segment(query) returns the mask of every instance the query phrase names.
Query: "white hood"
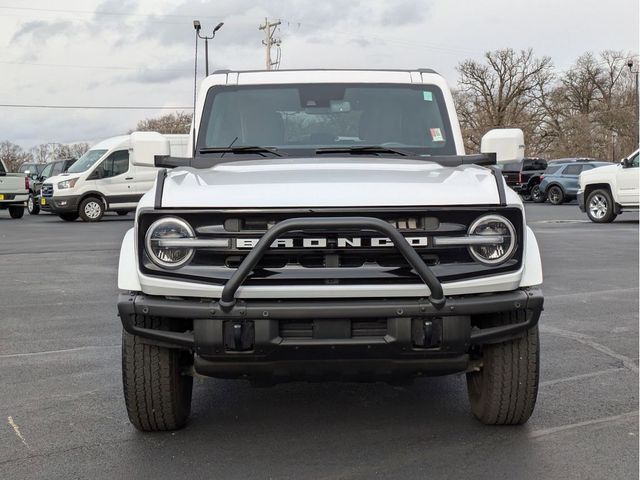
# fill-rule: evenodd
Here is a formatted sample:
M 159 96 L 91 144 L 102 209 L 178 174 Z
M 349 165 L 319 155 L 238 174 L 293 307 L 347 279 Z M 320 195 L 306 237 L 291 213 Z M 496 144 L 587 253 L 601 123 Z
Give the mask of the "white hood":
M 387 159 L 328 158 L 239 161 L 220 164 L 208 169 L 181 168 L 171 171 L 165 180 L 162 207 L 203 208 L 333 207 L 486 205 L 500 203 L 495 177 L 488 169 L 473 165 L 454 167 L 443 167 L 435 163 L 417 160 Z

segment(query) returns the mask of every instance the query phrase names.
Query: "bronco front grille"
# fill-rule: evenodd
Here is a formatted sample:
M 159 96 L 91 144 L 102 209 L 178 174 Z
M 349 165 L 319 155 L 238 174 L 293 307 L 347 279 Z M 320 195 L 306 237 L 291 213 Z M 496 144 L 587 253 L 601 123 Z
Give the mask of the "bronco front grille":
M 381 209 L 373 211 L 346 211 L 339 209 L 240 211 L 176 211 L 156 210 L 143 212 L 138 223 L 138 239 L 143 239 L 147 228 L 161 216 L 170 215 L 182 218 L 191 224 L 199 239 L 227 239 L 227 247 L 198 248 L 191 262 L 177 270 L 165 271 L 151 262 L 144 249 L 143 242 L 139 241 L 140 268 L 145 274 L 184 279 L 222 285 L 230 278 L 256 242 L 268 229 L 284 219 L 302 217 L 336 217 L 365 216 L 380 218 L 394 225 L 405 237 L 413 242 L 415 249 L 441 282 L 496 274 L 520 269 L 522 250 L 522 214 L 518 208 L 460 208 L 404 209 Z M 305 230 L 282 235 L 280 247 L 269 249 L 244 284 L 249 285 L 311 285 L 416 283 L 421 281 L 406 261 L 393 246 L 382 246 L 382 236 L 374 231 L 344 230 L 329 231 Z M 423 239 L 465 237 L 469 226 L 477 217 L 490 213 L 498 213 L 508 218 L 516 228 L 518 239 L 517 253 L 507 262 L 496 267 L 483 265 L 473 260 L 466 246 L 437 246 L 430 239 L 425 246 Z

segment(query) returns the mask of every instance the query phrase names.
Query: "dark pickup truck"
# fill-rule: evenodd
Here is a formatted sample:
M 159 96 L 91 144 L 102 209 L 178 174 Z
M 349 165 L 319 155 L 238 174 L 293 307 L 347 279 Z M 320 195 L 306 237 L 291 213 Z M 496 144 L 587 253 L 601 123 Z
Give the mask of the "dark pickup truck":
M 505 163 L 502 169 L 505 180 L 508 186 L 518 193 L 526 200 L 539 201 L 539 199 L 544 197 L 539 189 L 540 177 L 547 167 L 546 160 L 539 158 L 524 158 L 522 161 Z

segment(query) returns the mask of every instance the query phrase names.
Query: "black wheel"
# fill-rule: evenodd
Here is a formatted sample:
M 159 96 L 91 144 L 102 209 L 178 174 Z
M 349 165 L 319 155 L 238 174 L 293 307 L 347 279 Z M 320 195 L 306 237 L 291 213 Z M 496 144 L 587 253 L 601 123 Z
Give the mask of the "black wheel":
M 120 210 L 116 212 L 119 216 L 124 216 L 128 215 L 129 212 L 128 211 L 124 211 Z
M 616 218 L 617 214 L 615 213 L 613 200 L 609 191 L 604 189 L 597 189 L 590 193 L 587 198 L 586 205 L 586 212 L 590 220 L 597 223 L 610 223 Z
M 25 210 L 24 206 L 18 205 L 12 205 L 8 207 L 11 218 L 16 219 L 22 218 L 24 214 L 24 210 Z
M 467 373 L 467 388 L 472 411 L 477 419 L 486 424 L 497 425 L 511 425 L 524 424 L 532 414 L 536 403 L 539 380 L 539 335 L 537 326 L 527 331 L 522 337 L 510 341 L 482 346 L 479 355 L 481 362 L 480 370 Z M 494 325 L 524 321 L 524 312 L 505 313 L 497 319 Z
M 542 203 L 546 201 L 546 196 L 542 191 L 540 188 L 539 184 L 537 184 L 532 187 L 530 196 L 532 201 L 535 203 Z
M 559 205 L 563 203 L 565 199 L 565 196 L 562 188 L 556 185 L 552 185 L 548 190 L 548 198 L 550 202 L 554 205 Z
M 93 197 L 88 197 L 81 202 L 79 208 L 79 215 L 82 220 L 86 222 L 95 222 L 100 221 L 103 216 L 105 211 L 105 207 L 103 203 L 99 198 Z
M 39 214 L 40 210 L 40 207 L 38 203 L 32 194 L 30 194 L 27 203 L 27 210 L 30 215 L 35 215 Z
M 79 217 L 78 213 L 72 212 L 74 213 L 60 213 L 58 214 L 59 218 L 60 218 L 65 221 L 72 222 L 78 219 Z
M 192 362 L 192 356 L 188 352 L 145 344 L 137 337 L 123 331 L 122 348 L 122 372 L 125 403 L 130 421 L 138 430 L 147 432 L 175 430 L 183 427 L 186 423 L 190 412 L 193 378 L 183 372 Z M 154 317 L 137 317 L 136 324 L 144 327 L 168 329 L 165 319 Z

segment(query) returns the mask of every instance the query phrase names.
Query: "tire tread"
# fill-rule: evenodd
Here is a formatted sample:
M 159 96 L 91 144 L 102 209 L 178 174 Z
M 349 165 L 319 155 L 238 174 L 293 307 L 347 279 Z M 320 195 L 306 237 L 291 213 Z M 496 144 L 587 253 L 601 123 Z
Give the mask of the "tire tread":
M 142 431 L 166 431 L 182 428 L 186 423 L 190 409 L 192 378 L 181 373 L 181 351 L 155 346 L 142 342 L 140 338 L 123 331 L 123 351 L 122 360 L 123 388 L 129 419 L 136 428 Z M 136 318 L 136 324 L 152 328 L 167 328 L 162 318 L 148 317 Z
M 533 413 L 537 396 L 539 377 L 539 335 L 537 326 L 525 332 L 522 337 L 502 343 L 483 346 L 483 366 L 481 371 L 468 373 L 467 380 L 471 405 L 474 414 L 482 423 L 497 425 L 513 425 L 525 423 Z M 501 323 L 524 322 L 524 311 L 511 314 L 504 314 Z

